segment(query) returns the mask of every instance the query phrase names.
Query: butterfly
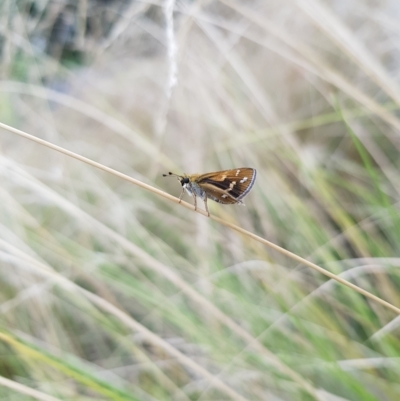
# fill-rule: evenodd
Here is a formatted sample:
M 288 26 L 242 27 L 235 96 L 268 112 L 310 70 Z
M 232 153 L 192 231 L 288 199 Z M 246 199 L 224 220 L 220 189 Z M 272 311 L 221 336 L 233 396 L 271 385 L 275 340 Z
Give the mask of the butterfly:
M 180 175 L 169 172 L 168 174 L 163 174 L 164 177 L 171 176 L 175 176 L 182 185 L 182 191 L 179 198 L 179 204 L 185 191 L 194 198 L 194 206 L 197 211 L 197 197 L 203 198 L 207 215 L 210 216 L 206 200 L 210 199 L 223 204 L 243 204 L 242 200 L 250 191 L 256 179 L 256 170 L 252 168 L 245 167 L 235 169 L 213 172 L 202 174 L 188 174 Z

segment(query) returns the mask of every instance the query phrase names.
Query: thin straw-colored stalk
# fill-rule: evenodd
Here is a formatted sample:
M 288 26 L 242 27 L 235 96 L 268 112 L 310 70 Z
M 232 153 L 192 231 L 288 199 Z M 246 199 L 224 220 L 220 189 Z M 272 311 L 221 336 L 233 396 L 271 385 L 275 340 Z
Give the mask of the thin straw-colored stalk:
M 269 241 L 234 224 L 228 222 L 216 216 L 210 215 L 210 218 L 221 224 L 249 237 L 284 255 L 313 269 L 335 281 L 346 286 L 372 300 L 400 315 L 400 308 L 397 307 L 350 282 L 341 278 L 325 269 Z M 5 124 L 0 123 L 0 127 L 23 137 L 69 156 L 128 181 L 138 186 L 165 198 L 173 202 L 178 203 L 185 207 L 203 215 L 207 217 L 207 213 L 200 209 L 195 210 L 194 206 L 189 203 L 180 200 L 174 196 L 144 183 L 118 171 L 73 152 L 17 129 Z
M 400 308 L 397 307 L 365 290 L 343 279 L 321 267 L 283 248 L 265 239 L 234 224 L 228 222 L 218 217 L 210 215 L 210 218 L 221 224 L 245 235 L 292 259 L 297 261 L 346 286 L 389 309 L 400 315 Z M 17 129 L 16 129 L 0 122 L 0 127 L 28 139 L 81 161 L 117 176 L 158 195 L 163 197 L 176 203 L 180 203 L 182 206 L 207 216 L 205 212 L 199 209 L 195 210 L 194 206 L 171 195 L 124 174 L 85 157 L 70 151 Z
M 49 395 L 42 392 L 29 387 L 15 381 L 10 380 L 0 375 L 0 385 L 11 389 L 18 393 L 28 395 L 28 396 L 41 401 L 62 401 L 62 400 Z

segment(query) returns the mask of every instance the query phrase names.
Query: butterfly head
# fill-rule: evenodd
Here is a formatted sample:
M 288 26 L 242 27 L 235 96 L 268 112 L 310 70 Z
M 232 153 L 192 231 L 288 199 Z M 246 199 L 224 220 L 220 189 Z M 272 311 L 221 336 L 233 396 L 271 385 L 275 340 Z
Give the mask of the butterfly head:
M 186 176 L 182 176 L 175 174 L 171 172 L 167 173 L 169 174 L 163 174 L 163 177 L 173 176 L 177 177 L 178 181 L 181 183 L 182 187 L 183 187 L 189 183 L 190 181 L 190 179 Z

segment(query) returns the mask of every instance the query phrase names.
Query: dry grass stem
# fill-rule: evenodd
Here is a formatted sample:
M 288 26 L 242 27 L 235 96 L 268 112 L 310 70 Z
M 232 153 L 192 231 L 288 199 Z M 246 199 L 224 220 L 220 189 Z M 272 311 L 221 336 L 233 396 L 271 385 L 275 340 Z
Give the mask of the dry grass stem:
M 225 226 L 243 234 L 296 261 L 305 265 L 361 294 L 400 315 L 400 308 L 397 307 L 365 290 L 345 280 L 315 264 L 289 251 L 234 224 L 228 222 L 218 217 L 210 215 L 210 218 Z M 83 162 L 128 181 L 142 188 L 176 203 L 179 203 L 179 199 L 153 187 L 108 167 L 56 145 L 33 136 L 2 123 L 0 123 L 0 127 L 52 149 Z M 186 202 L 181 201 L 182 206 L 194 211 L 194 206 Z M 207 213 L 197 208 L 196 212 L 207 217 Z

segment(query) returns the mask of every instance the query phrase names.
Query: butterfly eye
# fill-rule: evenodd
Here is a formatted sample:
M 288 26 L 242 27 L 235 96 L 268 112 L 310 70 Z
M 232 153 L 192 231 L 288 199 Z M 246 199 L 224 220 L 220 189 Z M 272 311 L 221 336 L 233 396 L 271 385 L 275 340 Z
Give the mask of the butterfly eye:
M 185 177 L 187 178 L 183 178 L 181 181 L 182 187 L 184 184 L 188 184 L 189 182 L 189 178 Z

